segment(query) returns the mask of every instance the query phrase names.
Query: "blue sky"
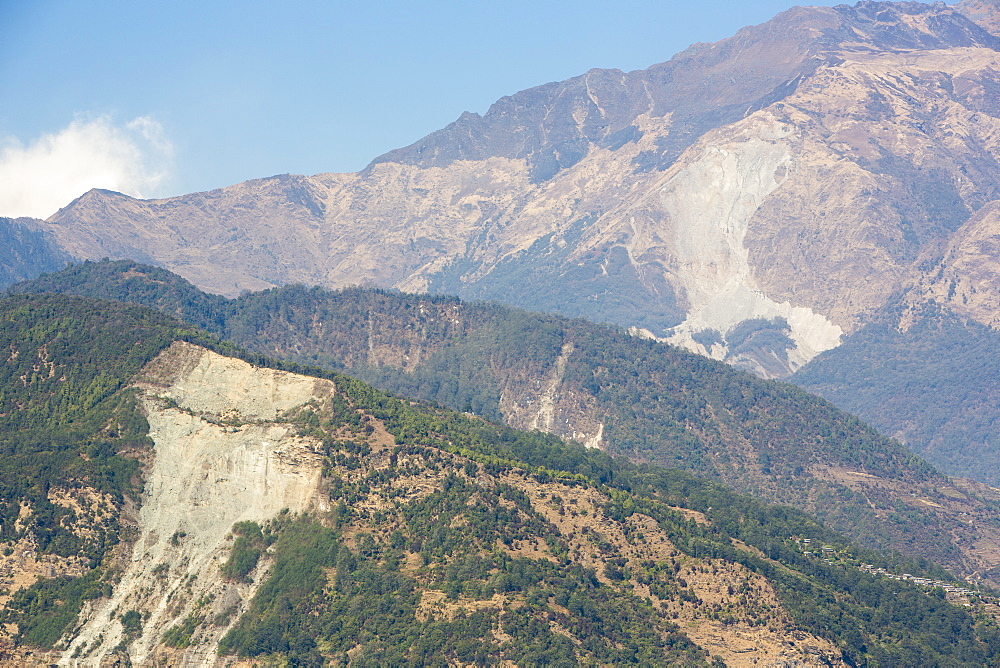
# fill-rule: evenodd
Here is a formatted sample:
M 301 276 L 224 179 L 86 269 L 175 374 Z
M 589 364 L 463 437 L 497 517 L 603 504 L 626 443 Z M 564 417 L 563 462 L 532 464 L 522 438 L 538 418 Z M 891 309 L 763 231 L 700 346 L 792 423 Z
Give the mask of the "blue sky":
M 378 154 L 410 143 L 456 119 L 465 110 L 484 113 L 495 99 L 525 88 L 578 75 L 593 67 L 640 69 L 665 60 L 692 43 L 716 41 L 746 25 L 760 23 L 794 4 L 780 0 L 675 2 L 671 0 L 622 2 L 522 0 L 500 2 L 420 1 L 327 2 L 290 0 L 281 2 L 0 0 L 0 185 L 0 215 L 49 215 L 93 185 L 150 197 L 205 190 L 271 174 L 358 170 Z

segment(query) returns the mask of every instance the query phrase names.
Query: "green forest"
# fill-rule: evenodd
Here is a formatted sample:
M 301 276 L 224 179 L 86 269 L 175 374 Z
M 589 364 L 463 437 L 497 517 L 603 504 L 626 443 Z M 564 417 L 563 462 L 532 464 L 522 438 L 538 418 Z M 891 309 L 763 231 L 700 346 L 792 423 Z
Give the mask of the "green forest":
M 803 552 L 792 537 L 829 545 L 891 570 L 944 578 L 950 576 L 929 562 L 863 550 L 798 510 L 765 504 L 679 470 L 635 464 L 536 432 L 518 432 L 474 417 L 394 398 L 357 381 L 334 376 L 354 408 L 381 421 L 399 442 L 389 466 L 372 470 L 361 482 L 333 486 L 330 499 L 342 502 L 329 525 L 289 518 L 268 529 L 277 533 L 274 574 L 262 587 L 249 612 L 225 638 L 219 650 L 253 657 L 277 652 L 307 663 L 321 652 L 336 665 L 420 665 L 464 661 L 487 665 L 506 658 L 523 665 L 629 665 L 696 664 L 711 660 L 659 619 L 661 610 L 631 593 L 635 581 L 647 583 L 661 601 L 698 600 L 674 578 L 670 563 L 652 561 L 627 567 L 608 544 L 605 571 L 612 583 L 606 585 L 575 563 L 564 538 L 535 510 L 522 491 L 503 483 L 483 485 L 481 476 L 520 473 L 567 488 L 592 487 L 608 496 L 600 516 L 620 524 L 628 535 L 628 519 L 638 513 L 654 518 L 684 555 L 739 564 L 770 579 L 796 624 L 835 643 L 855 665 L 950 665 L 994 660 L 1000 651 L 1000 636 L 992 623 L 904 582 L 877 577 L 848 566 L 828 564 Z M 394 498 L 392 481 L 423 465 L 447 472 L 438 491 L 414 501 L 399 500 L 375 515 L 350 510 L 368 495 Z M 525 603 L 512 611 L 480 606 L 452 618 L 418 617 L 419 590 L 430 586 L 466 603 L 491 600 L 499 593 Z M 512 558 L 495 547 L 541 537 L 556 560 Z M 551 633 L 550 620 L 586 640 L 579 646 Z M 509 645 L 481 640 L 498 624 L 513 637 Z M 711 519 L 707 526 L 689 521 L 676 508 L 697 509 Z M 341 422 L 302 416 L 309 429 L 323 431 Z M 355 455 L 333 458 L 330 475 L 349 468 Z M 419 569 L 404 569 L 407 554 L 419 555 Z M 733 538 L 759 550 L 759 554 L 735 547 Z M 354 535 L 350 546 L 341 539 L 346 528 Z M 335 570 L 332 588 L 322 573 Z M 362 638 L 361 652 L 347 656 Z M 358 525 L 371 531 L 356 534 Z
M 708 665 L 717 660 L 693 644 L 663 611 L 704 604 L 676 575 L 678 564 L 736 564 L 769 580 L 797 627 L 831 641 L 854 665 L 988 665 L 1000 661 L 1000 640 L 994 623 L 911 583 L 876 576 L 851 565 L 861 560 L 893 572 L 952 579 L 933 563 L 861 548 L 798 509 L 767 504 L 681 470 L 639 463 L 537 432 L 522 432 L 430 403 L 401 399 L 339 373 L 277 361 L 243 351 L 155 311 L 136 306 L 57 295 L 19 295 L 0 300 L 1 348 L 7 356 L 2 386 L 3 540 L 8 543 L 29 530 L 39 536 L 40 551 L 88 557 L 91 568 L 82 577 L 44 578 L 13 596 L 1 621 L 18 625 L 18 642 L 48 648 L 70 627 L 84 601 L 108 595 L 118 576 L 105 559 L 115 543 L 132 539 L 114 523 L 126 497 L 137 499 L 142 487 L 140 464 L 149 449 L 148 429 L 128 384 L 138 370 L 174 340 L 185 340 L 264 366 L 309 373 L 332 380 L 339 391 L 326 405 L 309 405 L 286 417 L 304 435 L 324 444 L 329 495 L 334 509 L 324 516 L 280 515 L 264 526 L 249 522 L 234 526 L 232 548 L 221 572 L 234 582 L 244 581 L 262 559 L 273 565 L 247 612 L 237 619 L 189 616 L 163 634 L 163 646 L 184 649 L 205 626 L 233 624 L 219 650 L 243 656 L 273 656 L 292 665 L 415 665 L 512 661 L 522 665 Z M 601 549 L 601 572 L 577 563 L 567 537 L 541 514 L 524 489 L 536 483 L 555 490 L 547 502 L 558 506 L 575 490 L 591 490 L 606 500 L 594 511 L 626 538 L 617 545 L 595 533 L 588 539 Z M 650 517 L 680 552 L 668 559 L 639 561 L 622 558 L 618 550 L 644 540 L 629 518 Z M 51 490 L 86 487 L 105 493 L 109 512 L 79 518 L 51 500 Z M 369 446 L 371 420 L 381 423 L 396 440 L 386 461 Z M 428 614 L 419 601 L 431 589 L 460 604 L 453 614 Z M 440 481 L 434 492 L 416 497 L 405 496 L 397 482 L 422 476 Z M 808 539 L 852 558 L 829 564 L 800 548 Z M 83 540 L 72 529 L 81 522 L 101 528 L 99 539 Z M 530 541 L 544 546 L 538 557 L 516 553 L 515 547 Z M 141 630 L 141 613 L 122 610 L 123 625 Z M 707 612 L 720 620 L 747 613 L 722 608 Z M 30 523 L 16 524 L 22 503 L 32 508 Z M 679 510 L 703 512 L 709 523 L 699 525 Z M 761 607 L 748 618 L 765 624 L 769 613 Z M 635 593 L 639 585 L 649 588 L 648 598 Z
M 794 374 L 791 381 L 822 396 L 903 440 L 914 450 L 949 474 L 967 476 L 995 485 L 1000 484 L 1000 444 L 995 427 L 1000 417 L 1000 355 L 1000 336 L 995 330 L 973 321 L 965 321 L 937 305 L 929 304 L 908 311 L 900 304 L 892 304 L 859 331 L 847 337 L 841 346 L 822 354 Z M 905 312 L 913 325 L 900 327 Z
M 714 478 L 738 490 L 768 501 L 796 505 L 870 547 L 898 549 L 957 567 L 963 559 L 948 532 L 968 533 L 968 526 L 951 527 L 930 505 L 910 503 L 889 489 L 897 483 L 939 505 L 949 501 L 938 491 L 948 483 L 925 461 L 856 418 L 790 384 L 764 380 L 678 348 L 630 336 L 621 329 L 489 303 L 465 303 L 457 299 L 355 288 L 338 291 L 294 286 L 247 294 L 233 300 L 204 293 L 171 272 L 129 261 L 84 263 L 15 287 L 15 291 L 63 292 L 146 304 L 260 354 L 347 373 L 388 391 L 501 422 L 500 394 L 528 396 L 552 372 L 566 344 L 572 345 L 559 392 L 586 398 L 593 418 L 604 425 L 602 444 L 609 452 Z M 859 492 L 817 473 L 831 466 L 885 479 L 886 484 Z M 1000 520 L 992 510 L 977 517 L 977 521 L 997 524 Z M 878 519 L 889 514 L 893 522 Z

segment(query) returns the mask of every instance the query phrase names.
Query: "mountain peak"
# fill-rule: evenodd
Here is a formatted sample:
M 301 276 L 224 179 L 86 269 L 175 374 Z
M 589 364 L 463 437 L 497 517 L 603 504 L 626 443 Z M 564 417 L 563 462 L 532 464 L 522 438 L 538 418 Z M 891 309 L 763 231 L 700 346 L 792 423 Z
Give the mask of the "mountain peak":
M 118 199 L 122 199 L 135 200 L 131 196 L 110 189 L 92 188 L 75 199 L 65 206 L 61 208 L 53 215 L 46 219 L 46 222 L 50 222 L 59 223 L 65 214 L 78 208 L 91 206 L 97 203 L 103 203 Z
M 543 84 L 497 100 L 484 115 L 463 113 L 456 121 L 410 145 L 376 157 L 362 173 L 368 173 L 377 165 L 389 162 L 425 167 L 445 167 L 461 160 L 481 160 L 491 157 L 527 160 L 534 183 L 541 183 L 581 161 L 593 147 L 619 146 L 635 135 L 634 122 L 645 113 L 657 118 L 672 113 L 680 120 L 667 149 L 655 160 L 657 169 L 665 169 L 694 139 L 710 129 L 734 121 L 791 93 L 797 80 L 839 50 L 871 52 L 980 46 L 996 49 L 1000 44 L 996 37 L 943 3 L 863 1 L 853 6 L 820 7 L 795 7 L 762 24 L 743 28 L 732 37 L 714 43 L 693 45 L 668 61 L 627 73 L 614 69 L 594 69 L 566 81 Z
M 959 11 L 942 4 L 863 2 L 850 6 L 793 8 L 714 44 L 697 44 L 666 61 L 632 73 L 603 68 L 499 98 L 483 115 L 467 112 L 439 132 L 377 158 L 360 174 L 273 177 L 166 200 L 137 201 L 95 190 L 51 218 L 48 230 L 73 257 L 141 259 L 175 269 L 204 289 L 227 294 L 296 282 L 336 287 L 361 284 L 489 299 L 636 328 L 767 375 L 785 375 L 849 335 L 919 273 L 918 258 L 941 245 L 979 209 L 1000 195 L 994 140 L 1000 130 L 998 39 Z

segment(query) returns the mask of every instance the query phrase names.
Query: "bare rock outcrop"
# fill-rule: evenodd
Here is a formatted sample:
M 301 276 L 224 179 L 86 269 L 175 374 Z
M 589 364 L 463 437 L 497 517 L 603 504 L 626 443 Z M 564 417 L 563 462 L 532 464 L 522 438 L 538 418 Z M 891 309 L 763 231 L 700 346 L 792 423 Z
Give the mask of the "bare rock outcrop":
M 60 665 L 97 666 L 104 657 L 126 651 L 133 665 L 151 665 L 158 660 L 157 649 L 170 629 L 195 619 L 197 628 L 183 650 L 170 656 L 170 665 L 213 665 L 219 638 L 238 617 L 262 580 L 264 567 L 258 567 L 251 583 L 227 580 L 220 569 L 232 545 L 231 527 L 237 522 L 254 521 L 262 524 L 286 510 L 295 513 L 325 509 L 318 491 L 322 456 L 314 441 L 298 436 L 294 427 L 280 420 L 282 413 L 313 400 L 331 396 L 333 383 L 259 367 L 178 341 L 156 358 L 137 382 L 155 446 L 138 517 L 138 534 L 129 560 L 111 598 L 84 610 Z M 121 621 L 129 611 L 136 611 L 142 619 L 141 632 L 131 637 Z
M 74 258 L 131 258 L 163 265 L 208 290 L 229 295 L 294 282 L 336 287 L 363 284 L 488 299 L 633 327 L 767 376 L 786 376 L 857 329 L 893 296 L 926 279 L 926 265 L 951 246 L 956 284 L 997 273 L 994 256 L 957 250 L 963 225 L 1000 197 L 1000 164 L 995 159 L 1000 118 L 995 92 L 1000 84 L 1000 41 L 991 31 L 994 4 L 970 1 L 960 5 L 866 2 L 851 6 L 796 8 L 714 44 L 697 44 L 669 61 L 641 71 L 597 70 L 500 99 L 484 116 L 469 114 L 410 146 L 388 153 L 357 174 L 284 175 L 164 200 L 141 201 L 101 190 L 88 193 L 39 226 Z

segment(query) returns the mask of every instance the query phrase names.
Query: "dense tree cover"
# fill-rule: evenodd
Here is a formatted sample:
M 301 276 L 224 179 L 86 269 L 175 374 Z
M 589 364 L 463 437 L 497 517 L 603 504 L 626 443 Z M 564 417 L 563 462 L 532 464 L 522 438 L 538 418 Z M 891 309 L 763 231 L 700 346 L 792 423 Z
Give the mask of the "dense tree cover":
M 502 421 L 500 398 L 523 403 L 537 394 L 568 344 L 570 348 L 559 393 L 579 397 L 604 426 L 603 445 L 611 452 L 720 479 L 735 488 L 773 502 L 788 503 L 815 513 L 832 526 L 873 547 L 892 547 L 956 566 L 962 560 L 948 524 L 929 507 L 899 507 L 891 493 L 874 489 L 859 494 L 842 484 L 813 476 L 816 469 L 830 466 L 868 474 L 930 491 L 944 482 L 930 466 L 902 446 L 882 436 L 856 418 L 791 385 L 759 379 L 722 364 L 669 346 L 636 338 L 614 328 L 492 304 L 464 303 L 454 298 L 405 295 L 370 289 L 327 290 L 297 286 L 247 294 L 233 301 L 204 294 L 179 277 L 164 270 L 126 261 L 82 264 L 17 287 L 21 291 L 64 291 L 144 303 L 184 318 L 236 344 L 272 356 L 341 371 L 389 391 Z
M 890 306 L 863 328 L 847 337 L 842 345 L 817 357 L 794 375 L 791 381 L 862 417 L 889 434 L 895 435 L 924 457 L 951 474 L 967 476 L 993 484 L 1000 484 L 1000 440 L 996 428 L 1000 415 L 1000 333 L 979 323 L 963 320 L 939 306 L 929 304 L 905 313 L 911 324 L 901 327 L 905 309 L 898 305 Z
M 94 568 L 83 577 L 70 577 L 44 578 L 32 586 L 17 592 L 7 606 L 9 614 L 3 617 L 2 622 L 18 624 L 18 641 L 35 646 L 50 648 L 75 620 L 83 603 L 111 594 L 111 585 L 105 578 L 106 573 L 101 568 Z
M 260 558 L 264 551 L 274 539 L 270 533 L 265 534 L 256 522 L 247 521 L 236 524 L 233 528 L 233 533 L 236 537 L 228 559 L 221 567 L 222 573 L 228 578 L 242 582 L 249 581 L 247 576 L 257 565 Z
M 332 376 L 356 408 L 379 419 L 398 441 L 388 466 L 369 471 L 363 479 L 331 485 L 331 500 L 340 502 L 331 527 L 303 518 L 279 526 L 272 575 L 237 626 L 226 637 L 220 650 L 248 656 L 280 653 L 306 665 L 322 653 L 341 666 L 351 656 L 358 665 L 419 665 L 463 660 L 488 665 L 505 658 L 528 664 L 663 663 L 671 656 L 687 666 L 698 658 L 680 635 L 661 642 L 653 631 L 663 612 L 630 594 L 629 582 L 644 581 L 663 601 L 698 600 L 671 576 L 670 564 L 651 561 L 627 570 L 608 545 L 607 585 L 572 560 L 563 538 L 534 509 L 522 491 L 504 482 L 483 485 L 481 476 L 523 471 L 543 482 L 595 487 L 609 497 L 601 516 L 622 525 L 636 512 L 655 518 L 675 546 L 692 557 L 736 562 L 770 579 L 797 626 L 835 642 L 855 665 L 895 666 L 987 664 L 1000 658 L 1000 637 L 994 627 L 906 582 L 879 577 L 848 566 L 828 563 L 804 553 L 793 538 L 806 538 L 893 570 L 947 578 L 939 567 L 889 554 L 866 552 L 794 508 L 768 505 L 682 471 L 636 464 L 542 434 L 517 431 L 468 416 L 391 397 L 351 378 Z M 449 471 L 438 490 L 411 502 L 396 496 L 392 481 L 411 472 L 415 455 L 435 470 Z M 454 616 L 420 614 L 422 590 L 442 591 L 463 610 Z M 554 559 L 515 558 L 496 547 L 541 538 Z M 328 470 L 357 470 L 367 455 L 352 442 L 331 443 L 356 454 Z M 372 516 L 351 509 L 373 495 L 395 501 Z M 676 511 L 677 506 L 703 511 L 712 522 L 699 526 Z M 550 632 L 553 621 L 584 642 L 572 643 Z M 486 631 L 499 629 L 517 640 L 511 644 L 496 643 Z M 335 423 L 298 415 L 310 429 L 334 427 Z M 496 593 L 523 604 L 497 608 Z M 733 537 L 760 550 L 760 555 L 733 546 Z M 420 555 L 416 570 L 407 555 Z
M 13 542 L 29 530 L 36 535 L 40 550 L 68 556 L 82 553 L 97 562 L 116 531 L 113 520 L 97 538 L 87 541 L 69 530 L 75 519 L 73 511 L 50 500 L 52 489 L 87 487 L 109 496 L 117 508 L 125 495 L 136 491 L 137 461 L 121 452 L 148 446 L 147 424 L 126 386 L 134 374 L 175 338 L 187 330 L 176 321 L 144 308 L 74 297 L 46 296 L 15 296 L 0 300 L 0 350 L 6 361 L 0 367 L 0 541 Z M 16 528 L 22 502 L 31 507 L 31 515 Z
M 846 545 L 850 542 L 843 535 L 823 526 L 807 513 L 789 506 L 773 505 L 735 492 L 721 484 L 695 476 L 682 470 L 632 462 L 597 449 L 586 448 L 540 432 L 524 432 L 444 409 L 418 404 L 391 396 L 354 379 L 334 376 L 355 406 L 379 419 L 400 443 L 427 444 L 473 459 L 494 472 L 513 467 L 527 468 L 542 478 L 608 487 L 643 498 L 693 509 L 706 514 L 717 528 L 768 553 L 776 544 L 786 542 L 791 535 L 831 544 Z M 863 551 L 859 553 L 891 570 L 907 569 L 934 577 L 942 577 L 945 572 L 926 559 L 904 557 L 896 553 Z
M 519 491 L 509 486 L 484 487 L 457 476 L 446 477 L 441 489 L 380 518 L 380 526 L 397 526 L 386 538 L 365 533 L 348 546 L 339 531 L 307 519 L 295 521 L 281 530 L 273 573 L 238 624 L 223 639 L 219 652 L 255 656 L 282 652 L 301 665 L 320 663 L 319 646 L 335 665 L 441 665 L 457 662 L 495 666 L 501 658 L 522 665 L 705 665 L 707 656 L 666 621 L 658 620 L 650 605 L 620 589 L 600 585 L 593 572 L 572 564 L 514 556 L 496 548 L 496 543 L 556 537 Z M 421 610 L 422 590 L 442 591 L 459 608 L 452 613 Z M 414 550 L 423 558 L 419 568 L 407 567 L 406 555 Z M 551 620 L 571 632 L 576 641 L 552 632 Z M 495 642 L 492 630 L 501 629 L 511 640 Z M 493 597 L 498 594 L 518 605 L 504 604 Z
M 567 385 L 592 393 L 612 427 L 606 433 L 609 447 L 616 452 L 709 474 L 718 473 L 709 451 L 726 445 L 724 431 L 731 430 L 750 441 L 755 451 L 766 454 L 776 475 L 790 474 L 816 461 L 854 467 L 882 477 L 926 478 L 934 472 L 926 463 L 849 415 L 789 384 L 764 381 L 703 357 L 629 335 L 620 330 L 583 321 L 528 312 L 496 304 L 464 303 L 454 298 L 405 295 L 355 288 L 336 292 L 296 286 L 249 294 L 232 301 L 207 295 L 168 271 L 126 261 L 81 264 L 14 288 L 23 291 L 58 291 L 146 304 L 177 315 L 234 343 L 272 356 L 344 371 L 396 393 L 432 401 L 459 410 L 478 407 L 474 412 L 497 420 L 501 387 L 548 373 L 566 342 L 574 345 L 567 366 Z
M 326 406 L 307 406 L 287 418 L 327 447 L 330 498 L 338 504 L 325 523 L 282 516 L 269 526 L 237 524 L 230 559 L 220 566 L 229 578 L 247 578 L 270 545 L 276 562 L 250 609 L 226 637 L 223 650 L 256 656 L 278 652 L 309 666 L 319 653 L 340 659 L 360 644 L 351 661 L 372 665 L 461 661 L 487 664 L 508 656 L 522 664 L 693 664 L 710 661 L 646 600 L 631 593 L 631 583 L 641 577 L 665 601 L 694 600 L 665 563 L 650 562 L 634 569 L 608 552 L 604 578 L 574 562 L 558 533 L 538 514 L 522 491 L 496 477 L 507 472 L 570 488 L 591 487 L 608 497 L 601 516 L 622 525 L 637 511 L 653 518 L 684 554 L 739 563 L 771 579 L 797 626 L 834 641 L 857 663 L 873 665 L 986 665 L 1000 660 L 1000 647 L 992 628 L 910 585 L 824 562 L 799 552 L 794 539 L 807 538 L 847 550 L 887 569 L 941 577 L 935 567 L 880 553 L 864 553 L 799 510 L 768 505 L 682 471 L 635 463 L 537 432 L 522 432 L 432 405 L 399 399 L 341 374 L 315 369 L 313 373 L 332 379 L 341 392 Z M 137 491 L 135 462 L 121 452 L 148 446 L 145 424 L 125 386 L 137 370 L 173 340 L 186 339 L 259 364 L 294 370 L 297 365 L 272 361 L 182 327 L 173 319 L 139 307 L 52 295 L 13 297 L 0 301 L 0 349 L 10 351 L 3 384 L 2 435 L 10 456 L 24 468 L 4 474 L 5 504 L 27 500 L 44 507 L 42 489 L 86 484 L 117 499 Z M 85 577 L 44 579 L 13 597 L 5 621 L 19 624 L 21 641 L 48 647 L 73 620 L 83 601 L 108 594 L 108 574 L 96 566 Z M 391 485 L 416 462 L 445 476 L 437 490 L 407 502 Z M 370 419 L 378 419 L 397 441 L 387 465 L 371 468 Z M 193 613 L 166 632 L 164 644 L 186 647 L 202 624 L 226 623 Z M 466 607 L 428 615 L 421 597 L 429 588 Z M 497 546 L 543 540 L 548 558 L 517 556 Z M 676 511 L 676 506 L 702 511 L 712 523 L 700 526 Z M 97 566 L 111 538 L 102 547 L 78 546 Z M 372 494 L 385 501 L 377 511 L 360 509 Z M 509 641 L 492 641 L 486 630 L 500 628 Z M 734 547 L 733 537 L 757 549 L 763 556 Z M 499 594 L 519 605 L 488 604 Z M 70 550 L 52 538 L 49 550 Z M 44 534 L 47 525 L 34 524 L 30 530 Z M 564 628 L 575 640 L 552 629 Z
M 221 310 L 229 302 L 225 298 L 204 293 L 188 282 L 165 270 L 128 261 L 117 262 L 103 261 L 71 265 L 56 273 L 44 274 L 37 279 L 11 287 L 8 292 L 15 294 L 32 293 L 55 293 L 72 294 L 99 299 L 142 304 L 181 319 L 213 333 L 219 333 Z
M 206 336 L 158 312 L 138 306 L 59 295 L 17 295 L 0 300 L 0 420 L 0 545 L 11 545 L 30 533 L 42 553 L 84 557 L 94 569 L 84 578 L 48 578 L 17 594 L 9 604 L 5 621 L 19 623 L 23 640 L 43 646 L 50 644 L 75 617 L 83 600 L 104 595 L 109 574 L 100 568 L 106 554 L 123 536 L 119 513 L 125 498 L 140 491 L 138 455 L 149 448 L 148 425 L 128 385 L 136 372 L 176 338 L 198 341 Z M 72 496 L 81 489 L 96 495 L 95 504 L 82 504 L 78 511 L 59 497 Z

